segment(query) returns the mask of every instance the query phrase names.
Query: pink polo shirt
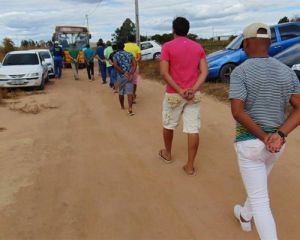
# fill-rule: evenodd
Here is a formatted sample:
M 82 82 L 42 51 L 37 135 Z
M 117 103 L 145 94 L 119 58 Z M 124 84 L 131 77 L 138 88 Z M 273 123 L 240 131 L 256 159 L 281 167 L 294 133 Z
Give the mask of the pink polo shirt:
M 197 81 L 199 76 L 200 72 L 199 68 L 200 60 L 205 58 L 205 52 L 201 45 L 185 37 L 179 36 L 168 42 L 163 45 L 160 58 L 162 61 L 164 60 L 169 62 L 169 73 L 175 82 L 183 89 L 192 88 Z M 167 84 L 166 89 L 166 93 L 177 93 L 172 87 Z

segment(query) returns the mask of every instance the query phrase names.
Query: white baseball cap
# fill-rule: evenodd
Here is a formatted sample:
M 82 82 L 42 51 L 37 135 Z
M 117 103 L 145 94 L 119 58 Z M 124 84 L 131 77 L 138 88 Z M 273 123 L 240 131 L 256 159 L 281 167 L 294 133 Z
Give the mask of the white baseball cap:
M 59 44 L 59 42 L 57 41 L 53 42 L 56 44 Z
M 271 39 L 271 31 L 269 26 L 263 23 L 252 23 L 244 29 L 243 33 L 243 37 L 244 39 L 253 38 L 262 38 Z M 260 29 L 262 29 L 266 30 L 266 33 L 258 33 L 259 28 Z

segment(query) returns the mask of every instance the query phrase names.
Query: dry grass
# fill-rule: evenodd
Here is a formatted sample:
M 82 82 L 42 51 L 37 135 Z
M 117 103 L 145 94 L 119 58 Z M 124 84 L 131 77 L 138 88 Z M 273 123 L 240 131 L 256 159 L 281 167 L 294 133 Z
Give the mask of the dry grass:
M 228 98 L 229 85 L 230 84 L 226 83 L 206 82 L 208 83 L 205 83 L 203 89 L 204 93 L 205 93 L 214 97 L 220 101 L 227 102 Z M 160 75 L 159 70 L 159 61 L 142 61 L 140 64 L 140 73 L 142 77 L 143 78 L 161 82 L 164 83 L 164 81 Z

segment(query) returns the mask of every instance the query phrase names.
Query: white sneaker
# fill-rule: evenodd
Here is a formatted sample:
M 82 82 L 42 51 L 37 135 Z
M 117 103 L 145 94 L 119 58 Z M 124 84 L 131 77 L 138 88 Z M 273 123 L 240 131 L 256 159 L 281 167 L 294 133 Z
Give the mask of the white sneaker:
M 240 223 L 240 225 L 243 231 L 250 232 L 252 230 L 251 225 L 251 221 L 246 222 L 242 222 L 241 219 L 241 211 L 242 207 L 239 205 L 235 205 L 234 208 L 234 215 Z

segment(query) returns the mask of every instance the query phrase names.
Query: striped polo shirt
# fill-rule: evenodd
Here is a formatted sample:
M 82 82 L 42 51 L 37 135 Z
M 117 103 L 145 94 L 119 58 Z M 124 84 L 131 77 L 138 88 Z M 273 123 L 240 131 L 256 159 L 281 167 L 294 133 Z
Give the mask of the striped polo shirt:
M 285 115 L 291 95 L 300 93 L 300 86 L 299 81 L 295 73 L 288 67 L 274 58 L 268 57 L 264 58 L 251 58 L 247 60 L 233 71 L 231 75 L 229 97 L 231 99 L 239 99 L 245 102 L 245 111 L 266 133 L 275 132 L 283 123 L 285 119 Z M 236 125 L 236 142 L 241 141 L 256 139 L 257 137 L 251 133 L 244 127 L 238 123 Z

